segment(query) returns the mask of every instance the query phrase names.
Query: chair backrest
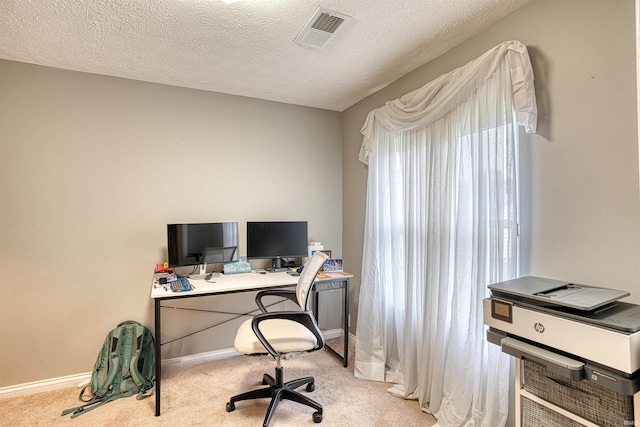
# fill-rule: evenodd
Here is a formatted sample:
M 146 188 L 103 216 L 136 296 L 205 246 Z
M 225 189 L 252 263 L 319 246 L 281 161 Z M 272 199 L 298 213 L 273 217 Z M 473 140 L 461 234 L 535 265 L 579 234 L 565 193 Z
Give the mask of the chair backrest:
M 296 293 L 298 304 L 304 310 L 309 310 L 309 291 L 318 273 L 321 269 L 328 257 L 324 252 L 316 251 L 310 259 L 306 263 L 299 277 L 296 289 Z

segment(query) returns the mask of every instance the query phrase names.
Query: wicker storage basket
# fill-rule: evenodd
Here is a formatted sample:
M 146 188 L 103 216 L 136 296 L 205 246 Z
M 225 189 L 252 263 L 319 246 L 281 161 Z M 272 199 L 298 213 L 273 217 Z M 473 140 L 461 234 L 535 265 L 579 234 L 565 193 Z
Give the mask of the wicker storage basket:
M 583 425 L 528 399 L 523 397 L 522 400 L 522 427 L 583 427 Z
M 553 373 L 538 364 L 525 360 L 523 364 L 524 374 L 524 388 L 529 392 L 596 424 L 606 427 L 618 427 L 632 424 L 634 419 L 633 398 L 607 389 L 591 381 L 584 380 L 579 382 L 573 381 Z

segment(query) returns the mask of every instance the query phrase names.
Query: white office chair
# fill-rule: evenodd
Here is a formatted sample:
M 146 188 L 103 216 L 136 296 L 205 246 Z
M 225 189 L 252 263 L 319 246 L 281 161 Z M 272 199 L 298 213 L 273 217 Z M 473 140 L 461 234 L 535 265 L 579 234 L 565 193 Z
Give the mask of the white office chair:
M 262 426 L 268 426 L 279 402 L 283 399 L 292 400 L 314 408 L 313 421 L 319 424 L 322 420 L 322 405 L 295 390 L 305 384 L 308 392 L 315 390 L 314 377 L 306 377 L 283 383 L 282 359 L 299 353 L 315 351 L 324 348 L 324 339 L 310 307 L 310 290 L 314 280 L 327 258 L 327 254 L 317 251 L 309 260 L 300 274 L 295 290 L 268 290 L 259 292 L 256 297 L 256 302 L 262 313 L 244 322 L 238 329 L 234 344 L 237 351 L 250 355 L 268 353 L 276 359 L 275 378 L 267 374 L 263 375 L 262 383 L 269 386 L 234 396 L 226 405 L 227 412 L 235 411 L 235 402 L 248 399 L 272 398 Z M 268 312 L 261 299 L 267 295 L 284 297 L 298 304 L 300 311 L 276 311 Z

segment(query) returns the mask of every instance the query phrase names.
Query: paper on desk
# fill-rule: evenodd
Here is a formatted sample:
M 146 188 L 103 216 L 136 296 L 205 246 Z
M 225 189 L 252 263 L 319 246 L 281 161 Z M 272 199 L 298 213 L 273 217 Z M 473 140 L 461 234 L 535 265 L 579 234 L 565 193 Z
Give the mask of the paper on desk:
M 325 276 L 331 278 L 339 278 L 344 277 L 345 274 L 341 272 L 323 272 L 323 276 Z

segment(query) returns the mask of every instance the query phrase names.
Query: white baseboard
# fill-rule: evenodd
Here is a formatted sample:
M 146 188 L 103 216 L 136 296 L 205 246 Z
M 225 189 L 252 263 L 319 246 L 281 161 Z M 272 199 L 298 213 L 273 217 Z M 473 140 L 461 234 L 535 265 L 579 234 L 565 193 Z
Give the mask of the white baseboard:
M 45 380 L 21 384 L 13 386 L 4 387 L 0 388 L 0 400 L 21 396 L 56 390 L 66 388 L 78 386 L 80 384 L 87 383 L 91 378 L 91 372 Z
M 335 329 L 331 330 L 327 330 L 323 331 L 323 335 L 325 339 L 329 339 L 341 337 L 343 334 L 343 330 L 341 329 Z
M 324 334 L 325 339 L 329 339 L 336 338 L 343 336 L 343 329 L 333 329 L 335 330 L 331 330 L 323 331 L 323 336 Z M 348 336 L 348 340 L 350 344 L 355 344 L 355 335 L 349 332 Z
M 0 388 L 0 400 L 50 391 L 77 386 L 87 383 L 91 378 L 91 372 L 87 372 L 79 374 L 10 386 Z M 241 354 L 231 348 L 178 357 L 162 361 L 163 366 L 192 365 L 234 357 Z M 343 329 L 334 329 L 323 332 L 325 339 L 329 339 L 341 337 L 343 333 Z M 355 336 L 349 333 L 349 342 L 355 342 Z
M 202 363 L 226 359 L 232 357 L 242 355 L 232 348 L 228 348 L 219 350 L 188 355 L 170 359 L 166 359 L 162 361 L 163 368 L 167 367 L 168 368 L 177 366 L 184 367 L 195 365 Z

